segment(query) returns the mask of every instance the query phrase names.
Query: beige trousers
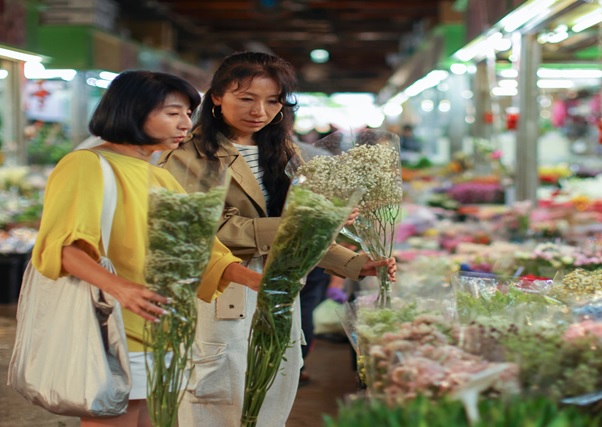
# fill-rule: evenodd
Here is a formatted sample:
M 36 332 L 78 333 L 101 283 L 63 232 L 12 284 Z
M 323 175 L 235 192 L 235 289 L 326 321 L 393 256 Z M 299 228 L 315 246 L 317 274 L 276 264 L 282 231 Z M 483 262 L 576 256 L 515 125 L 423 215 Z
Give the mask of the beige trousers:
M 242 412 L 248 344 L 248 338 L 256 305 L 257 293 L 246 288 L 246 315 L 245 319 L 227 320 L 216 319 L 216 301 L 209 304 L 198 300 L 198 319 L 192 360 L 193 364 L 189 385 L 179 410 L 179 427 L 239 427 Z M 301 345 L 304 341 L 301 326 L 300 306 L 298 296 L 294 305 L 293 322 L 291 330 L 291 345 L 287 350 L 274 383 L 268 392 L 259 415 L 258 426 L 265 427 L 284 427 L 294 402 L 298 386 L 299 373 L 303 363 L 301 352 Z

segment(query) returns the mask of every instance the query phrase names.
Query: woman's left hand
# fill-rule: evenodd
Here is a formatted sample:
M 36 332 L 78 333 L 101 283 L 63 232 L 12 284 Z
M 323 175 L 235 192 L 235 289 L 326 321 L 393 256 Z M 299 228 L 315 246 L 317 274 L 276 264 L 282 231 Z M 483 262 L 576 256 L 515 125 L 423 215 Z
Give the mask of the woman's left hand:
M 359 208 L 355 207 L 352 211 L 344 224 L 344 226 L 348 226 L 352 225 L 355 221 L 355 220 L 359 215 L 360 213 Z
M 396 280 L 396 269 L 397 265 L 394 257 L 380 260 L 368 260 L 364 265 L 360 271 L 360 276 L 377 276 L 377 267 L 383 266 L 387 266 L 389 280 L 394 281 Z

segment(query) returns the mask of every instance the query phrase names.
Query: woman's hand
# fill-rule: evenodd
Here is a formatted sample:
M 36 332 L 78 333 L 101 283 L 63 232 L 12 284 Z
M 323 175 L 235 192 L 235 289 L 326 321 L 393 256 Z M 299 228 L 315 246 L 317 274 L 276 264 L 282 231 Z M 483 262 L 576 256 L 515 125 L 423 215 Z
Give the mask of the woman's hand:
M 355 207 L 352 211 L 344 224 L 344 226 L 348 226 L 352 225 L 355 221 L 355 220 L 360 214 L 359 208 Z
M 109 272 L 101 266 L 84 251 L 75 244 L 63 247 L 62 252 L 62 268 L 68 273 L 95 286 L 113 296 L 119 302 L 121 306 L 131 311 L 146 320 L 157 322 L 160 315 L 169 313 L 156 304 L 169 304 L 169 299 L 158 294 L 148 289 L 143 285 L 126 280 Z
M 158 304 L 168 305 L 171 301 L 167 298 L 150 290 L 144 286 L 121 279 L 117 285 L 111 289 L 104 290 L 118 300 L 121 306 L 138 315 L 147 321 L 159 322 L 158 316 L 169 314 L 169 311 L 163 309 Z
M 389 280 L 394 281 L 396 280 L 396 269 L 397 265 L 394 257 L 380 260 L 368 260 L 364 265 L 360 271 L 360 276 L 377 276 L 377 267 L 383 266 L 387 266 L 388 276 L 389 274 Z

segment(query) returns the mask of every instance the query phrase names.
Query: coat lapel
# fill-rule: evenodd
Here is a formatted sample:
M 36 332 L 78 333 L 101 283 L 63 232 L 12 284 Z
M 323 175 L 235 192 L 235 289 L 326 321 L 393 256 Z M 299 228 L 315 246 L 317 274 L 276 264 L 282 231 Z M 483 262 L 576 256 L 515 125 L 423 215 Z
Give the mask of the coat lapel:
M 243 157 L 231 143 L 231 142 L 221 135 L 218 142 L 220 147 L 216 154 L 222 164 L 230 168 L 232 179 L 242 188 L 244 192 L 254 203 L 260 210 L 261 216 L 267 216 L 267 209 L 265 197 L 252 171 Z

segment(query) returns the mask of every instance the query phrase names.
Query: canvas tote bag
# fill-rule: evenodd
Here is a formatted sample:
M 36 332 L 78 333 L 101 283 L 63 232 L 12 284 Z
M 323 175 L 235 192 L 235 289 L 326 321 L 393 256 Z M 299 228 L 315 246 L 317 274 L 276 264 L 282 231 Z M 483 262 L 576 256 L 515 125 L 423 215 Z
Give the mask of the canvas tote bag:
M 127 346 L 120 305 L 113 297 L 88 283 L 71 276 L 50 280 L 38 272 L 30 262 L 24 275 L 17 310 L 17 327 L 16 340 L 8 370 L 8 384 L 32 403 L 56 414 L 81 417 L 96 417 L 120 415 L 126 413 L 131 385 Z M 109 162 L 98 152 L 103 173 L 104 189 L 101 226 L 104 254 L 108 253 L 109 240 L 117 198 L 117 191 L 114 173 Z M 103 267 L 114 273 L 114 269 L 109 259 L 103 256 L 100 262 Z

